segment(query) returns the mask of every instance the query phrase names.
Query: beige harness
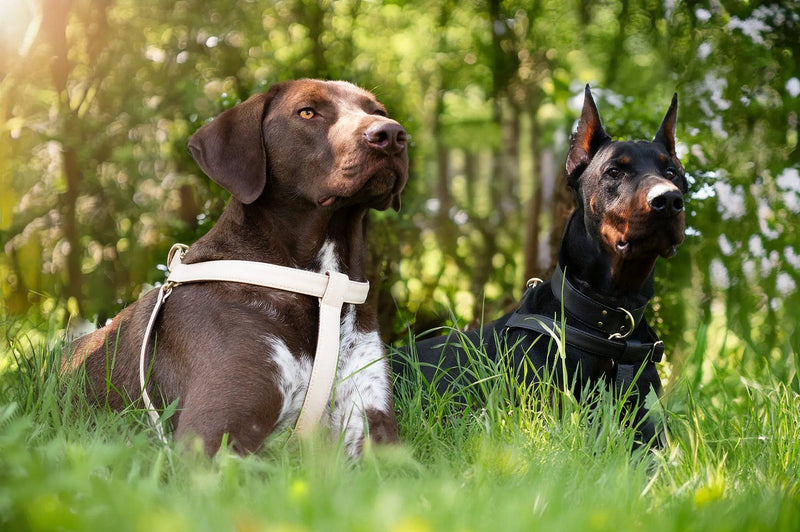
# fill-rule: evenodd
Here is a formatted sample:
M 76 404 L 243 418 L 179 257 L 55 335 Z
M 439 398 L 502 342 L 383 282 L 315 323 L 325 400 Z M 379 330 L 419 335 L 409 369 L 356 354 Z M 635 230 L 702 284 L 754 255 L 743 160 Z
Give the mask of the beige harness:
M 311 433 L 323 414 L 331 396 L 337 368 L 340 339 L 341 310 L 344 303 L 361 304 L 366 300 L 370 283 L 353 281 L 340 272 L 328 271 L 324 274 L 265 263 L 234 260 L 224 260 L 185 264 L 181 261 L 188 247 L 182 244 L 175 244 L 170 251 L 167 259 L 169 272 L 166 282 L 161 287 L 143 338 L 140 356 L 140 381 L 143 403 L 160 439 L 167 442 L 160 417 L 153 405 L 146 388 L 145 360 L 148 341 L 152 334 L 155 321 L 163 304 L 174 288 L 182 284 L 215 281 L 234 282 L 273 288 L 320 298 L 320 314 L 317 346 L 312 370 L 304 402 L 295 425 L 294 434 L 304 437 Z

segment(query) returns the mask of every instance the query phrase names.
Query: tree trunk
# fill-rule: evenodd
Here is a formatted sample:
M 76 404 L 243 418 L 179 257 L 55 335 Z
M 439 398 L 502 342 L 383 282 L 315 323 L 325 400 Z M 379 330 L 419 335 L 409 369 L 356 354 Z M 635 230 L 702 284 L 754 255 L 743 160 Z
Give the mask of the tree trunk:
M 439 202 L 439 209 L 436 215 L 436 221 L 440 234 L 439 240 L 445 244 L 453 241 L 452 234 L 453 230 L 449 216 L 453 206 L 453 202 L 450 192 L 449 176 L 450 172 L 449 154 L 443 138 L 442 125 L 442 118 L 444 111 L 444 91 L 440 85 L 437 95 L 432 131 L 435 144 L 436 164 L 436 180 L 434 196 Z
M 624 46 L 627 33 L 627 25 L 629 17 L 629 0 L 622 0 L 620 12 L 618 17 L 619 25 L 619 30 L 610 49 L 612 50 L 609 59 L 609 63 L 607 69 L 606 86 L 611 88 L 615 86 L 619 68 L 619 62 L 620 58 L 624 53 Z
M 529 201 L 529 206 L 526 212 L 524 259 L 524 280 L 536 276 L 540 276 L 539 268 L 540 222 L 542 203 L 542 182 L 544 177 L 541 164 L 542 158 L 540 146 L 540 133 L 536 115 L 538 103 L 532 103 L 529 110 L 530 118 L 530 151 L 533 158 L 533 171 L 531 177 L 533 192 Z
M 477 195 L 476 190 L 476 185 L 479 179 L 478 168 L 478 155 L 469 149 L 464 150 L 464 165 L 463 169 L 465 181 L 465 185 L 467 200 L 471 210 L 475 211 L 475 200 Z
M 305 25 L 308 29 L 311 46 L 312 72 L 306 74 L 311 77 L 315 77 L 323 79 L 327 79 L 331 77 L 330 69 L 325 55 L 326 49 L 322 39 L 325 29 L 325 13 L 326 7 L 317 2 L 312 2 L 304 0 L 299 0 L 297 7 L 300 15 L 298 19 L 301 24 Z
M 505 186 L 506 188 L 504 196 L 504 211 L 508 214 L 520 212 L 522 201 L 520 194 L 520 184 L 521 178 L 520 163 L 520 159 L 521 119 L 522 110 L 509 98 L 509 104 L 511 108 L 511 115 L 507 119 L 506 137 L 503 143 L 505 149 L 504 160 Z
M 65 293 L 68 299 L 76 302 L 79 314 L 83 311 L 80 237 L 77 223 L 76 206 L 82 178 L 76 145 L 80 142 L 80 121 L 70 106 L 70 97 L 67 87 L 67 82 L 72 71 L 72 66 L 67 55 L 68 45 L 66 29 L 72 4 L 70 1 L 44 0 L 42 7 L 43 18 L 41 30 L 50 47 L 52 58 L 50 62 L 50 71 L 53 85 L 58 95 L 58 112 L 61 129 L 59 135 L 62 148 L 62 169 L 66 188 L 60 199 L 60 214 L 66 254 L 67 282 Z
M 456 229 L 450 217 L 450 212 L 454 204 L 450 189 L 450 154 L 445 142 L 445 134 L 442 121 L 445 111 L 444 97 L 448 89 L 447 84 L 450 72 L 443 68 L 439 73 L 436 94 L 435 106 L 432 127 L 432 135 L 435 143 L 436 157 L 436 182 L 434 196 L 439 202 L 439 209 L 436 215 L 438 238 L 444 250 L 450 251 L 456 240 Z M 441 7 L 438 18 L 439 36 L 438 48 L 443 51 L 446 46 L 446 29 L 449 22 L 450 11 L 446 2 Z
M 495 219 L 495 224 L 501 226 L 504 218 L 503 206 L 504 202 L 503 195 L 507 189 L 506 184 L 506 174 L 504 168 L 504 155 L 502 147 L 492 148 L 491 157 L 491 164 L 489 178 L 489 187 L 491 202 L 495 210 L 493 215 L 489 216 Z M 503 125 L 503 114 L 501 105 L 499 101 L 500 96 L 495 94 L 493 108 L 494 108 L 493 117 L 502 138 L 504 136 Z
M 76 303 L 79 315 L 83 315 L 81 257 L 80 235 L 77 222 L 76 207 L 82 177 L 76 151 L 71 145 L 67 144 L 63 146 L 63 170 L 66 183 L 66 190 L 62 197 L 61 215 L 63 236 L 68 245 L 66 253 L 67 279 L 66 294 L 68 298 Z

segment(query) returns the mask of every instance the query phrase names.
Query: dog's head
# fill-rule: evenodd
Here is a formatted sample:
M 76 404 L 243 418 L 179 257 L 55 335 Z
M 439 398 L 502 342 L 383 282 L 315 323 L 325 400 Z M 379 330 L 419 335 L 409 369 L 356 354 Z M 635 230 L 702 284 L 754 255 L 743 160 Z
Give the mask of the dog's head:
M 236 200 L 248 205 L 266 196 L 286 202 L 300 202 L 299 208 L 335 209 L 342 206 L 358 204 L 380 209 L 400 208 L 400 196 L 408 177 L 408 161 L 405 131 L 401 125 L 388 117 L 385 108 L 371 93 L 346 82 L 310 80 L 298 80 L 279 83 L 224 112 L 196 132 L 189 141 L 189 148 L 194 158 L 206 174 L 229 191 Z
M 675 152 L 675 131 L 677 111 L 677 95 L 673 96 L 672 102 L 653 141 L 613 141 L 603 129 L 595 102 L 587 84 L 583 108 L 577 130 L 573 137 L 566 164 L 569 185 L 574 191 L 576 200 L 584 212 L 584 224 L 590 233 L 612 256 L 622 260 L 674 255 L 684 236 L 685 223 L 683 195 L 687 190 L 687 183 L 682 166 Z

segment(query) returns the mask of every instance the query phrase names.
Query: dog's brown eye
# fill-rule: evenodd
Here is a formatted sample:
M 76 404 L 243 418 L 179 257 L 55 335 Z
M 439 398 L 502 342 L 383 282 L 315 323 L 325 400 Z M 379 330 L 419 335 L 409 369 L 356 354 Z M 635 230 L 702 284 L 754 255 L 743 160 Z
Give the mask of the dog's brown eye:
M 621 176 L 621 172 L 618 168 L 614 167 L 609 167 L 611 168 L 606 169 L 605 174 L 609 177 L 613 179 L 617 179 Z
M 675 178 L 677 174 L 675 170 L 673 168 L 669 168 L 665 170 L 665 176 L 670 180 Z
M 313 118 L 316 114 L 314 110 L 311 108 L 302 108 L 298 113 L 301 118 L 305 119 L 309 119 Z
M 380 109 L 376 109 L 372 114 L 384 117 L 387 117 L 388 115 L 385 110 Z

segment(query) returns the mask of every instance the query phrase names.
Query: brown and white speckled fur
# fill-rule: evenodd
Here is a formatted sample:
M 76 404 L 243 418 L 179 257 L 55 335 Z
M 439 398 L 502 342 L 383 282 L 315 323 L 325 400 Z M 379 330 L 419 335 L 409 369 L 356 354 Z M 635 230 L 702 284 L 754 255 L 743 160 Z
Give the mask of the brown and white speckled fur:
M 199 165 L 211 178 L 231 192 L 232 199 L 213 228 L 187 250 L 184 263 L 229 259 L 258 261 L 315 271 L 337 270 L 360 282 L 366 280 L 366 230 L 368 209 L 399 208 L 399 196 L 407 179 L 406 133 L 371 94 L 348 83 L 302 80 L 277 84 L 222 114 L 195 134 L 188 145 Z M 223 282 L 178 285 L 167 299 L 156 323 L 156 341 L 150 343 L 148 392 L 158 408 L 177 400 L 179 408 L 171 420 L 176 437 L 198 436 L 208 454 L 215 454 L 225 433 L 236 452 L 255 452 L 269 434 L 293 423 L 303 401 L 316 347 L 319 305 L 315 298 L 267 288 Z M 397 433 L 384 348 L 378 336 L 376 310 L 369 304 L 344 306 L 341 319 L 342 340 L 332 407 L 322 421 L 342 437 L 348 453 L 359 455 L 366 432 L 376 442 L 396 441 Z M 138 357 L 144 330 L 155 301 L 155 290 L 116 316 L 109 325 L 76 341 L 71 356 L 64 359 L 65 368 L 86 367 L 89 395 L 117 409 L 140 400 Z

